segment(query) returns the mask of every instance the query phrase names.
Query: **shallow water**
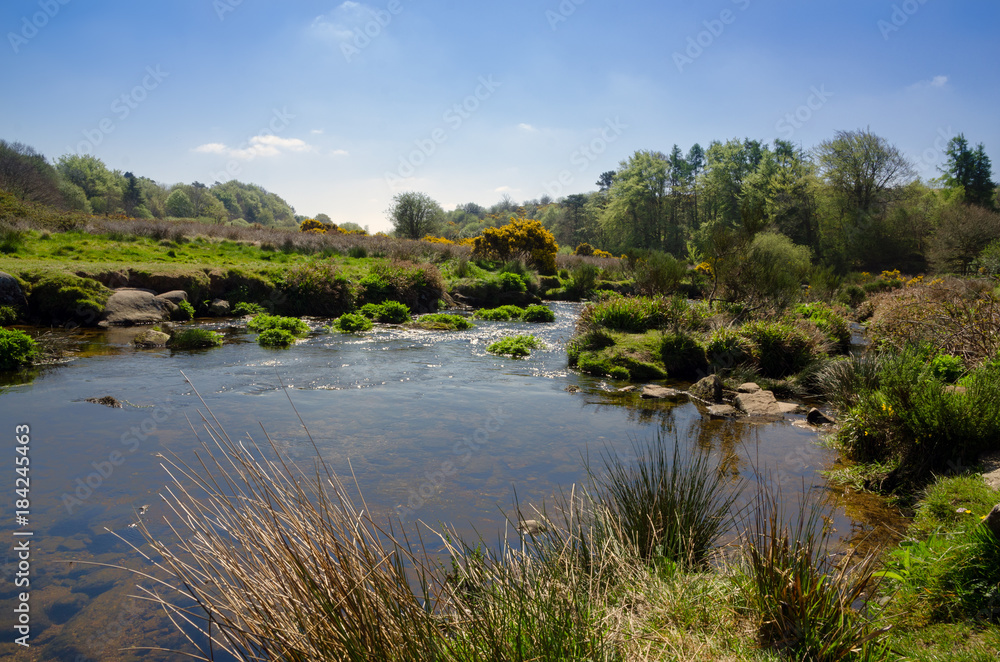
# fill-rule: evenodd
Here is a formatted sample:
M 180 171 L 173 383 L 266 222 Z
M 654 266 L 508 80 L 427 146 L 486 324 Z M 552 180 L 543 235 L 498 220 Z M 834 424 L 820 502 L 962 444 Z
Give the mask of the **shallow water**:
M 5 387 L 0 397 L 0 422 L 12 437 L 15 424 L 31 425 L 31 627 L 31 649 L 12 645 L 13 633 L 0 642 L 0 655 L 27 660 L 167 660 L 170 654 L 121 650 L 130 646 L 183 646 L 171 625 L 150 608 L 126 597 L 135 591 L 136 578 L 120 570 L 91 566 L 86 562 L 143 566 L 140 558 L 105 528 L 139 543 L 134 527 L 141 506 L 151 506 L 142 517 L 155 528 L 168 511 L 156 496 L 168 480 L 157 455 L 171 453 L 192 462 L 203 408 L 195 388 L 232 437 L 249 435 L 264 443 L 263 427 L 283 453 L 303 467 L 315 456 L 302 422 L 328 465 L 342 476 L 355 476 L 371 510 L 400 517 L 407 522 L 452 523 L 460 533 L 495 538 L 516 498 L 523 512 L 586 478 L 582 458 L 606 452 L 632 457 L 634 444 L 663 437 L 711 450 L 734 480 L 764 473 L 792 499 L 805 487 L 824 484 L 817 471 L 831 465 L 836 458 L 798 418 L 766 425 L 742 420 L 709 420 L 694 403 L 660 403 L 617 392 L 614 385 L 566 370 L 564 344 L 572 336 L 579 304 L 555 303 L 556 324 L 482 323 L 464 332 L 426 332 L 384 327 L 362 337 L 322 333 L 320 320 L 310 320 L 316 332 L 289 350 L 260 349 L 236 322 L 201 324 L 228 333 L 224 347 L 205 351 L 134 350 L 127 344 L 133 333 L 122 331 L 51 331 L 76 357 L 70 362 L 40 371 L 29 383 Z M 485 352 L 490 341 L 514 333 L 535 333 L 547 346 L 524 360 L 498 358 Z M 847 517 L 841 507 L 833 525 L 844 539 L 866 533 L 886 513 L 876 510 Z M 0 598 L 7 633 L 18 590 L 12 584 L 17 561 L 9 535 L 4 556 L 6 582 Z M 84 401 L 109 394 L 127 403 L 120 410 Z M 14 468 L 14 450 L 10 443 L 0 466 Z M 13 498 L 6 519 L 13 522 Z

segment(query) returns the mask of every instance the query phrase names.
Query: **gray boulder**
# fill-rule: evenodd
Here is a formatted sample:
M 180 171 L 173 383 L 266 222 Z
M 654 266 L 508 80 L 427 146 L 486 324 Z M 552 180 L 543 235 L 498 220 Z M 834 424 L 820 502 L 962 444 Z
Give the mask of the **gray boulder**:
M 27 305 L 27 301 L 24 293 L 17 279 L 9 274 L 0 271 L 0 306 L 14 306 L 23 307 Z
M 213 316 L 218 316 L 218 317 L 230 315 L 231 308 L 228 301 L 220 299 L 214 299 L 209 307 L 209 314 Z
M 156 296 L 157 299 L 165 300 L 179 306 L 180 302 L 184 301 L 188 301 L 188 294 L 183 290 L 173 290 L 168 292 L 163 293 Z
M 771 391 L 761 390 L 750 392 L 739 392 L 735 399 L 735 406 L 749 416 L 775 416 L 779 417 L 798 409 L 798 404 L 778 402 Z
M 827 415 L 817 408 L 814 407 L 810 409 L 806 416 L 807 422 L 812 425 L 821 425 L 834 424 L 836 421 L 831 417 Z
M 707 409 L 708 413 L 711 418 L 731 418 L 740 415 L 740 413 L 736 408 L 731 405 L 725 404 L 716 404 L 708 407 Z
M 722 381 L 714 374 L 701 379 L 690 387 L 689 392 L 691 396 L 707 402 L 718 403 L 722 403 L 723 386 Z
M 131 288 L 119 288 L 114 291 L 108 300 L 102 315 L 102 325 L 127 326 L 149 324 L 169 320 L 171 311 L 177 307 L 169 300 L 158 298 L 153 291 Z
M 148 348 L 161 347 L 165 346 L 167 342 L 170 338 L 169 334 L 150 329 L 135 336 L 133 343 L 137 348 Z
M 736 389 L 738 393 L 754 393 L 760 391 L 761 387 L 757 384 L 752 382 L 748 382 L 740 385 Z

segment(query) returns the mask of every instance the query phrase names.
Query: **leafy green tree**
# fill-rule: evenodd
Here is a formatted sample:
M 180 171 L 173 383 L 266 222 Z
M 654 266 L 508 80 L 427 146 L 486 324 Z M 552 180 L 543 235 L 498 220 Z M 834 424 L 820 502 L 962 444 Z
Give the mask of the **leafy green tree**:
M 392 205 L 387 212 L 387 216 L 393 225 L 396 236 L 406 238 L 417 239 L 436 232 L 443 221 L 444 213 L 439 204 L 424 193 L 416 192 L 404 192 L 394 196 Z
M 9 192 L 22 199 L 60 207 L 65 204 L 64 197 L 61 191 L 59 175 L 43 156 L 30 147 L 20 143 L 9 143 L 0 139 L 0 188 Z
M 667 201 L 669 160 L 662 152 L 643 151 L 639 150 L 621 164 L 608 193 L 608 204 L 601 219 L 601 226 L 617 245 L 658 249 L 663 248 L 666 242 L 667 219 L 669 218 Z
M 137 208 L 143 205 L 144 202 L 141 189 L 139 185 L 138 180 L 131 172 L 126 172 L 124 176 L 126 183 L 122 198 L 122 202 L 126 216 L 134 217 Z
M 79 155 L 74 154 L 61 156 L 57 161 L 56 168 L 64 178 L 82 189 L 89 200 L 97 197 L 106 196 L 109 190 L 115 187 L 117 183 L 113 172 L 109 170 L 101 159 L 91 155 Z
M 829 186 L 842 196 L 847 212 L 873 213 L 895 199 L 897 195 L 915 176 L 912 165 L 899 150 L 885 139 L 873 133 L 868 129 L 851 131 L 838 131 L 833 139 L 822 142 L 816 149 L 820 175 Z
M 992 209 L 996 209 L 996 184 L 992 180 L 992 170 L 991 161 L 985 151 L 983 144 L 979 143 L 974 151 L 970 149 L 964 134 L 960 134 L 950 140 L 946 151 L 948 158 L 946 163 L 941 169 L 945 185 L 950 188 L 960 190 L 964 199 L 968 203 Z
M 169 196 L 166 201 L 166 211 L 170 216 L 178 218 L 190 218 L 194 217 L 194 208 L 189 196 L 180 188 L 176 188 Z

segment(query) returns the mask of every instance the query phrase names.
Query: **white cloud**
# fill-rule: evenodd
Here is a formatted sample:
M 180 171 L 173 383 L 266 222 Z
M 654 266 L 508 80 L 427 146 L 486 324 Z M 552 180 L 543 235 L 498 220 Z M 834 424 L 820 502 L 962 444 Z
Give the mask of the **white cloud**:
M 363 27 L 365 22 L 370 21 L 375 12 L 372 8 L 366 5 L 348 0 L 344 2 L 327 14 L 317 16 L 310 25 L 310 30 L 319 37 L 331 38 L 337 41 L 348 41 L 354 37 L 354 27 Z
M 504 186 L 497 187 L 497 188 L 493 190 L 498 193 L 512 192 L 510 191 L 514 190 L 509 186 L 504 185 Z
M 942 75 L 938 75 L 929 80 L 924 80 L 910 86 L 910 89 L 921 90 L 935 88 L 942 88 L 947 84 L 949 80 L 948 76 Z
M 335 149 L 330 152 L 330 155 L 335 157 L 344 156 L 349 156 L 349 151 L 342 149 Z
M 313 129 L 309 132 L 313 135 L 321 135 L 324 133 L 324 129 Z
M 219 154 L 245 160 L 251 160 L 258 157 L 273 157 L 289 152 L 308 152 L 313 150 L 312 146 L 297 138 L 283 138 L 273 135 L 264 134 L 252 137 L 245 145 L 235 148 L 231 148 L 222 143 L 210 143 L 198 146 L 193 151 L 200 153 Z
M 518 123 L 518 129 L 529 132 L 535 132 L 538 130 L 531 125 L 527 123 Z

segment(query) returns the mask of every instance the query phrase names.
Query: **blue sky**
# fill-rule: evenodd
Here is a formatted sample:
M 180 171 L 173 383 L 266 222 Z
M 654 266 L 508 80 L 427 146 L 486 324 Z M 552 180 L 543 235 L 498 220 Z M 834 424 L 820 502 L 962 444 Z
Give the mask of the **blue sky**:
M 1000 6 L 995 0 L 800 1 L 716 0 L 709 2 L 564 0 L 461 2 L 450 0 L 374 0 L 342 2 L 257 0 L 176 0 L 164 1 L 8 0 L 0 6 L 0 83 L 0 138 L 29 144 L 50 158 L 74 151 L 96 154 L 112 169 L 129 170 L 166 184 L 231 179 L 257 183 L 285 198 L 300 214 L 326 213 L 336 222 L 354 221 L 375 230 L 389 227 L 384 215 L 394 193 L 408 189 L 426 192 L 448 209 L 471 200 L 488 206 L 505 194 L 517 201 L 594 190 L 596 178 L 638 149 L 668 150 L 728 138 L 789 139 L 809 149 L 838 131 L 868 127 L 904 150 L 925 179 L 936 175 L 947 139 L 962 131 L 973 145 L 982 141 L 995 164 L 1000 164 L 1000 41 L 996 37 Z

